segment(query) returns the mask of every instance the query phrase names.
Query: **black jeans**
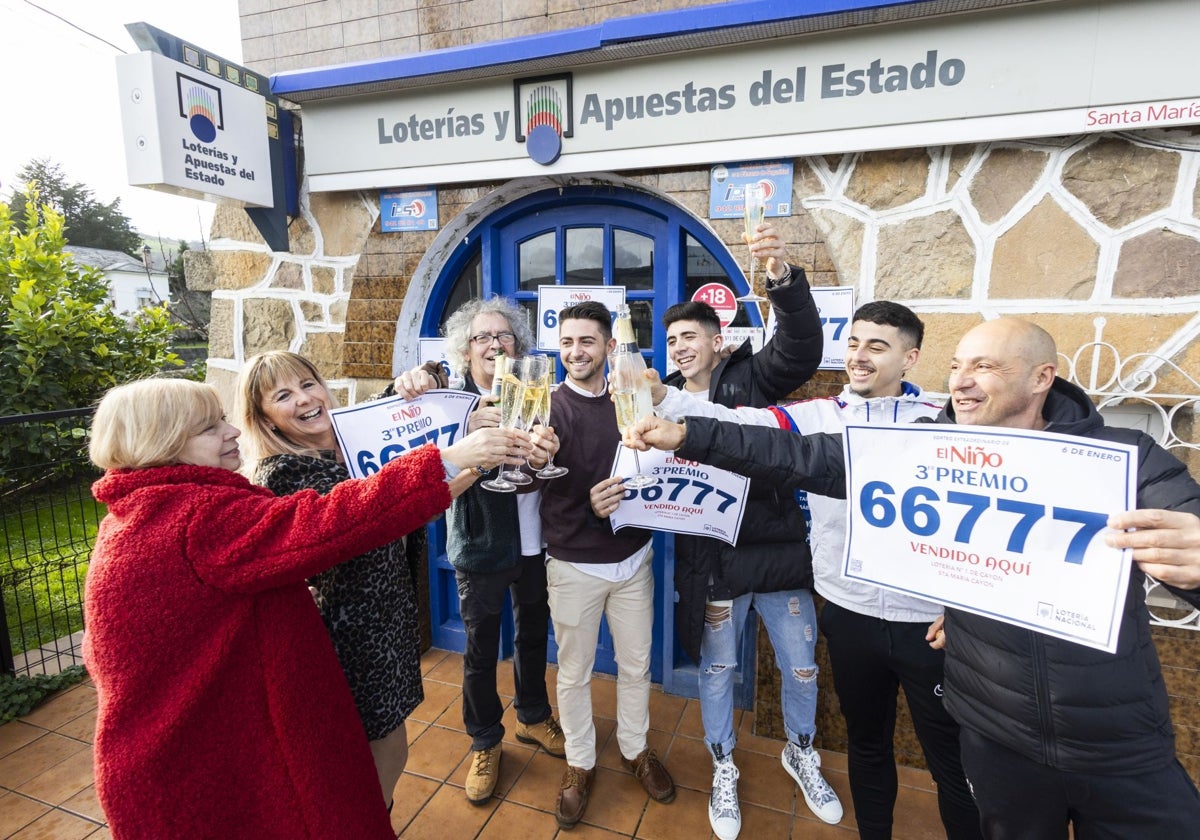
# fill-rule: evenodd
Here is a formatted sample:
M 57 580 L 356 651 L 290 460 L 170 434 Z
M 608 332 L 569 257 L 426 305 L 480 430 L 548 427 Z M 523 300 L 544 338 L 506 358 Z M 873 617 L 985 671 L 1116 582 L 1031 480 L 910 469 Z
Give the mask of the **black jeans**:
M 541 554 L 521 558 L 516 566 L 497 573 L 456 572 L 461 615 L 466 633 L 463 685 L 463 717 L 466 730 L 472 738 L 472 750 L 488 749 L 501 741 L 505 731 L 501 722 L 503 707 L 497 691 L 496 673 L 501 631 L 501 615 L 506 592 L 511 592 L 516 633 L 513 659 L 516 715 L 519 721 L 526 724 L 540 723 L 551 715 L 545 679 L 549 616 L 544 558 Z
M 1200 794 L 1177 759 L 1159 770 L 1136 773 L 1074 773 L 1039 764 L 969 729 L 963 729 L 961 737 L 963 764 L 978 801 L 988 840 L 1068 840 L 1068 822 L 1073 826 L 1075 840 L 1192 840 L 1200 835 Z M 1096 770 L 1104 771 L 1104 760 L 1097 758 Z
M 938 792 L 939 812 L 949 840 L 976 840 L 981 837 L 979 815 L 964 776 L 960 758 L 959 729 L 942 704 L 943 653 L 931 649 L 924 637 L 927 623 L 893 622 L 857 613 L 827 601 L 820 614 L 820 630 L 826 639 L 835 687 L 848 732 L 848 775 L 861 839 L 870 840 L 890 839 L 898 784 L 893 745 L 899 685 L 903 685 L 914 727 Z

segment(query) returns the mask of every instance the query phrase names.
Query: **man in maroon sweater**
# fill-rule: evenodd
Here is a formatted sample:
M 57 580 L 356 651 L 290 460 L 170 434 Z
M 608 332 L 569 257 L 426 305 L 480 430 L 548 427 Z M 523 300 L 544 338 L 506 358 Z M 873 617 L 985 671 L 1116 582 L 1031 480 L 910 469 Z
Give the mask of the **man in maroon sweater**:
M 647 531 L 627 528 L 615 534 L 607 518 L 616 509 L 624 493 L 620 478 L 609 478 L 611 455 L 620 441 L 614 406 L 608 397 L 605 370 L 606 355 L 614 349 L 610 314 L 604 305 L 591 300 L 560 311 L 560 356 L 568 376 L 552 397 L 552 423 L 561 441 L 555 462 L 570 469 L 543 497 L 541 508 L 549 600 L 558 651 L 557 697 L 568 765 L 557 796 L 556 815 L 560 827 L 571 828 L 582 819 L 595 773 L 596 753 L 590 686 L 601 617 L 607 616 L 618 667 L 616 735 L 624 763 L 656 801 L 667 803 L 675 798 L 674 782 L 646 741 L 649 724 L 650 663 L 654 587 L 650 536 Z

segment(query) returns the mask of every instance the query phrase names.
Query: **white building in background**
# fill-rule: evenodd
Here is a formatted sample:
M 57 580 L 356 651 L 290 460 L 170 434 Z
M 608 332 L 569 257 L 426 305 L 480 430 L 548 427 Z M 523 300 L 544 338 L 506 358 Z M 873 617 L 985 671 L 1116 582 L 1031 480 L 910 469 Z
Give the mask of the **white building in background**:
M 141 308 L 168 303 L 169 285 L 168 275 L 161 265 L 155 265 L 153 258 L 148 268 L 141 260 L 122 252 L 95 248 L 71 246 L 65 249 L 79 264 L 100 270 L 106 277 L 109 288 L 109 299 L 116 313 L 128 316 Z

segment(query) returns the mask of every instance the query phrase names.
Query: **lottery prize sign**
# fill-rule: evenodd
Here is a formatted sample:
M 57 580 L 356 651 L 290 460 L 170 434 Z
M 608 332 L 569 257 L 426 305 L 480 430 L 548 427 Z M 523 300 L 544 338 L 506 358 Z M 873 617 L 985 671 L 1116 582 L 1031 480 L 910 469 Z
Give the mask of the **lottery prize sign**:
M 633 450 L 619 444 L 613 460 L 612 476 L 652 475 L 659 479 L 657 484 L 635 489 L 627 488 L 618 509 L 609 517 L 614 533 L 624 527 L 638 527 L 675 533 L 714 537 L 732 545 L 736 543 L 743 516 L 750 479 L 738 474 L 700 463 L 677 458 L 674 453 L 657 450 L 638 452 L 636 463 Z
M 881 427 L 848 425 L 845 431 L 848 513 L 843 575 L 1112 653 L 1116 649 L 1132 561 L 1125 551 L 1109 548 L 1101 537 L 1110 514 L 1136 508 L 1137 452 L 1135 446 L 1043 432 L 923 423 Z
M 854 289 L 850 287 L 812 287 L 811 293 L 818 310 L 823 333 L 823 356 L 819 369 L 844 370 L 847 356 L 851 322 L 854 311 Z M 769 311 L 765 334 L 767 339 L 772 338 L 777 330 L 777 322 L 773 306 Z
M 604 303 L 614 317 L 619 304 L 625 303 L 625 286 L 594 286 L 548 285 L 538 287 L 538 322 L 536 326 L 537 348 L 545 352 L 559 352 L 559 329 L 558 316 L 560 311 L 568 306 L 594 300 Z
M 466 434 L 468 416 L 479 399 L 477 395 L 462 391 L 434 389 L 410 401 L 400 397 L 370 401 L 354 406 L 336 409 L 330 412 L 338 442 L 346 458 L 346 465 L 352 478 L 362 478 L 379 471 L 384 464 L 425 443 L 433 443 L 443 448 L 455 443 Z

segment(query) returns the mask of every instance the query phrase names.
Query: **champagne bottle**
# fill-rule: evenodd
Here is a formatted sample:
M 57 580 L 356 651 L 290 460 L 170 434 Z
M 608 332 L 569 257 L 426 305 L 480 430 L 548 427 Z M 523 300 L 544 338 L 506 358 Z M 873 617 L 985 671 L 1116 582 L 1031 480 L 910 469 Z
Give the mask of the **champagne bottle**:
M 618 413 L 623 415 L 624 423 L 619 423 L 623 431 L 627 423 L 653 413 L 653 406 L 649 383 L 644 374 L 646 367 L 644 358 L 639 350 L 628 304 L 618 304 L 613 330 L 618 345 L 610 357 L 610 366 L 613 377 L 613 393 L 618 406 Z
M 495 365 L 490 394 L 498 402 L 501 396 L 501 389 L 503 380 L 507 370 L 507 359 L 502 349 L 497 351 L 493 359 Z
M 640 354 L 628 304 L 622 303 L 617 305 L 617 315 L 613 325 L 613 332 L 617 342 L 616 352 L 631 352 Z

